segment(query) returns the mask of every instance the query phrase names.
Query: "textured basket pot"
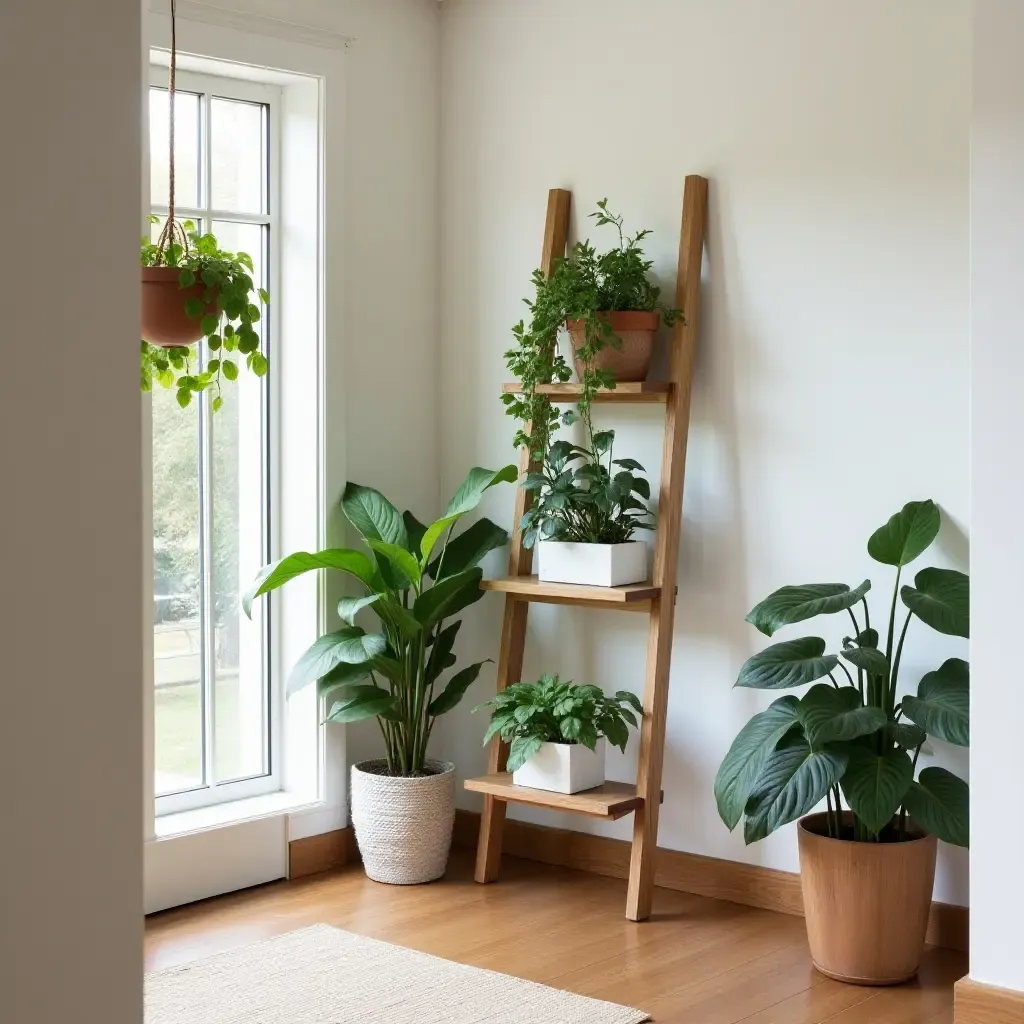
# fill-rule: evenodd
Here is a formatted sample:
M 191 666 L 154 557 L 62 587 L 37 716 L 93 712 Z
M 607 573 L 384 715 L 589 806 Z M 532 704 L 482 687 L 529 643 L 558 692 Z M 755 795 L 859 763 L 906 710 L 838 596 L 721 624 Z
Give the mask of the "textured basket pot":
M 567 794 L 577 793 L 600 786 L 605 780 L 605 739 L 601 737 L 592 751 L 582 744 L 544 743 L 535 755 L 512 775 L 513 783 L 522 786 Z
M 864 985 L 892 985 L 908 980 L 917 973 L 923 951 L 931 901 L 938 840 L 911 826 L 911 840 L 897 843 L 863 843 L 828 838 L 825 813 L 806 816 L 797 824 L 804 908 L 812 961 L 820 972 L 837 980 Z M 852 816 L 846 811 L 843 823 L 852 826 Z
M 157 267 L 142 267 L 142 314 L 141 337 L 152 344 L 162 347 L 190 346 L 202 339 L 201 318 L 190 318 L 185 311 L 185 305 L 188 300 L 194 298 L 202 300 L 207 288 L 201 282 L 186 288 L 180 288 L 178 281 L 182 268 L 161 266 Z M 219 311 L 215 300 L 205 304 L 204 314 L 217 315 Z
M 647 579 L 647 545 L 641 541 L 632 541 L 620 544 L 598 544 L 558 541 L 540 541 L 537 546 L 537 572 L 539 581 L 610 587 L 642 582 Z
M 609 321 L 611 328 L 622 341 L 621 350 L 608 345 L 595 356 L 594 365 L 596 369 L 610 370 L 618 382 L 636 382 L 645 381 L 649 372 L 653 349 L 653 343 L 660 321 L 658 312 L 636 311 L 614 311 L 597 313 L 599 317 Z M 585 343 L 585 329 L 583 320 L 572 319 L 566 322 L 574 352 L 578 351 Z M 584 371 L 582 360 L 575 358 L 576 373 L 582 379 Z
M 435 774 L 418 777 L 395 777 L 386 775 L 386 761 L 370 760 L 354 764 L 351 770 L 351 819 L 366 874 L 375 881 L 404 885 L 428 882 L 443 876 L 447 864 L 454 820 L 454 766 L 451 762 L 427 761 L 425 766 Z

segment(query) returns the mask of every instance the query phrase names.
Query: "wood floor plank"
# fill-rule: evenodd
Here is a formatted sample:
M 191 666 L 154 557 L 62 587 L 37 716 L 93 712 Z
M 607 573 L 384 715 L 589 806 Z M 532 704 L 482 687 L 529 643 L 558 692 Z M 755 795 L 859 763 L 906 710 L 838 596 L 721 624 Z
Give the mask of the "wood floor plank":
M 462 962 L 647 1010 L 658 1024 L 951 1024 L 952 983 L 966 972 L 966 955 L 943 949 L 929 949 L 918 981 L 892 989 L 857 988 L 823 978 L 811 966 L 802 919 L 680 892 L 656 889 L 653 915 L 647 922 L 633 923 L 621 916 L 625 881 L 506 857 L 501 882 L 486 886 L 473 883 L 470 854 L 457 850 L 445 880 L 427 886 L 388 886 L 369 881 L 358 865 L 292 882 L 277 883 L 150 916 L 146 930 L 147 971 L 176 965 L 320 922 Z

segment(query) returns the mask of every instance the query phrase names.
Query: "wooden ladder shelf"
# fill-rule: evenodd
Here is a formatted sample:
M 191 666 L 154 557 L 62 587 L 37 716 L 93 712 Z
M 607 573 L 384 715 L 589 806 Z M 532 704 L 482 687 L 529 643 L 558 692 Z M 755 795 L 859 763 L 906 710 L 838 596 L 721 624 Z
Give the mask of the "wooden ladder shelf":
M 465 781 L 466 789 L 484 794 L 475 872 L 476 882 L 491 882 L 498 878 L 506 807 L 509 800 L 611 820 L 632 812 L 634 819 L 626 917 L 635 921 L 645 920 L 651 912 L 670 666 L 694 346 L 699 324 L 701 271 L 708 187 L 707 179 L 693 174 L 685 177 L 676 300 L 686 317 L 674 327 L 667 382 L 624 383 L 599 393 L 596 400 L 613 403 L 658 403 L 666 406 L 656 542 L 651 583 L 611 588 L 541 583 L 531 573 L 532 552 L 523 546 L 520 524 L 531 496 L 521 488 L 517 490 L 508 577 L 483 581 L 484 588 L 506 593 L 497 676 L 498 691 L 521 679 L 529 603 L 538 602 L 648 612 L 649 620 L 644 693 L 636 785 L 610 781 L 597 788 L 570 795 L 516 786 L 506 771 L 507 746 L 495 739 L 489 751 L 488 775 Z M 555 188 L 549 192 L 541 268 L 547 276 L 566 248 L 571 192 Z M 579 384 L 547 384 L 538 389 L 558 402 L 575 402 L 580 396 Z M 519 465 L 522 474 L 537 470 L 524 447 Z M 516 383 L 504 385 L 504 391 L 516 391 Z

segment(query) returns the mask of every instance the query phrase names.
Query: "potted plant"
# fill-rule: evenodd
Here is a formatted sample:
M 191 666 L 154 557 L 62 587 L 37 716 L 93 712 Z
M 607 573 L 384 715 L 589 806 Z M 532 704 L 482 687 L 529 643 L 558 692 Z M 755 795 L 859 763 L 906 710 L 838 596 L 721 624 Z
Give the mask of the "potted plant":
M 643 706 L 632 692 L 621 690 L 609 698 L 599 687 L 560 681 L 558 675 L 545 675 L 536 683 L 517 683 L 500 692 L 491 700 L 473 709 L 492 708 L 492 718 L 483 742 L 485 747 L 496 733 L 510 745 L 507 767 L 517 785 L 569 794 L 600 786 L 605 780 L 604 752 L 606 739 L 621 750 L 625 751 L 629 726 L 637 727 Z
M 576 370 L 588 402 L 598 387 L 614 388 L 616 381 L 644 381 L 648 375 L 655 332 L 662 321 L 669 326 L 683 314 L 660 303 L 660 290 L 649 277 L 653 263 L 645 259 L 640 243 L 651 232 L 643 230 L 630 237 L 623 234 L 623 218 L 611 213 L 604 198 L 592 216 L 599 226 L 612 225 L 618 230 L 619 246 L 599 255 L 588 240 L 576 243 L 565 257 L 556 260 L 550 278 L 537 269 L 531 277 L 536 290 L 534 301 L 525 300 L 531 314 L 528 328 L 522 320 L 512 329 L 518 345 L 505 353 L 508 367 L 522 385 L 521 393 L 501 396 L 509 414 L 532 426 L 529 438 L 523 428 L 517 432 L 515 446 L 529 445 L 539 462 L 547 446 L 550 433 L 560 421 L 548 397 L 535 391 L 538 384 L 569 381 L 572 372 L 554 342 L 560 329 L 569 330 Z
M 653 516 L 646 504 L 651 491 L 640 464 L 633 459 L 613 459 L 614 430 L 594 432 L 588 415 L 586 419 L 589 448 L 558 440 L 549 447 L 540 470 L 527 475 L 522 486 L 537 497 L 522 519 L 523 543 L 528 549 L 537 543 L 537 573 L 541 581 L 615 587 L 647 579 L 647 545 L 631 538 L 636 530 L 653 528 Z
M 750 720 L 734 741 L 714 780 L 719 815 L 731 830 L 744 818 L 744 838 L 748 845 L 797 819 L 804 907 L 813 962 L 820 972 L 843 981 L 873 985 L 898 983 L 915 975 L 921 958 L 931 899 L 937 840 L 968 846 L 968 785 L 943 767 L 929 766 L 917 773 L 918 759 L 929 735 L 961 747 L 969 744 L 969 671 L 967 662 L 953 657 L 921 678 L 915 694 L 899 695 L 899 671 L 908 632 L 914 619 L 946 635 L 969 636 L 969 579 L 956 570 L 927 568 L 917 572 L 913 585 L 900 586 L 903 568 L 928 549 L 940 529 L 940 512 L 933 500 L 910 502 L 871 536 L 866 550 L 874 560 L 896 568 L 896 580 L 883 638 L 872 625 L 866 596 L 872 583 L 784 586 L 756 606 L 746 619 L 765 635 L 821 614 L 847 613 L 854 628 L 838 653 L 827 654 L 823 638 L 810 636 L 774 644 L 746 661 L 735 685 L 775 691 L 815 683 L 801 698 L 786 694 Z M 906 611 L 897 634 L 897 612 Z M 826 811 L 810 813 L 824 799 Z
M 264 568 L 242 600 L 247 615 L 254 599 L 311 570 L 337 570 L 357 580 L 366 594 L 342 599 L 337 610 L 346 626 L 319 638 L 298 660 L 286 685 L 289 694 L 315 682 L 328 710 L 324 721 L 346 723 L 375 717 L 381 732 L 384 757 L 355 764 L 351 770 L 351 815 L 365 870 L 373 880 L 398 884 L 427 882 L 444 874 L 454 818 L 454 765 L 427 758 L 428 745 L 436 719 L 458 704 L 485 662 L 468 665 L 442 682 L 442 676 L 457 663 L 452 650 L 462 621 L 452 618 L 482 597 L 480 560 L 487 552 L 508 542 L 507 531 L 482 518 L 454 538 L 454 525 L 477 506 L 487 488 L 516 479 L 517 467 L 510 465 L 499 471 L 473 468 L 440 518 L 426 527 L 409 512 L 402 513 L 378 491 L 350 482 L 341 501 L 344 513 L 370 550 L 330 549 L 313 554 L 300 551 Z M 361 610 L 375 613 L 380 627 L 371 633 L 354 623 Z
M 253 325 L 261 319 L 261 305 L 269 303 L 269 292 L 253 285 L 253 261 L 246 252 L 232 253 L 220 249 L 214 234 L 199 234 L 192 220 L 179 225 L 169 217 L 156 242 L 143 238 L 141 248 L 143 312 L 141 354 L 141 390 L 150 391 L 154 381 L 166 388 L 175 388 L 178 402 L 183 408 L 190 403 L 193 395 L 209 389 L 213 391 L 212 409 L 222 408 L 222 382 L 237 380 L 242 356 L 246 368 L 260 378 L 268 372 L 267 358 L 259 351 L 260 339 Z M 201 366 L 194 345 L 205 339 L 205 362 Z

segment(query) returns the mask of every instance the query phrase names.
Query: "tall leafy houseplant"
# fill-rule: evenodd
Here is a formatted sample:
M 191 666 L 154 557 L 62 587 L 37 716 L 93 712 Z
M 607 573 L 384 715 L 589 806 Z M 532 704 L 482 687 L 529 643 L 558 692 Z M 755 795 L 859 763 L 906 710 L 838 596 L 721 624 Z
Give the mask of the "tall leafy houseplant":
M 428 771 L 427 750 L 435 720 L 458 704 L 485 662 L 472 664 L 441 682 L 441 677 L 457 663 L 453 648 L 462 621 L 452 618 L 482 597 L 480 560 L 487 552 L 508 542 L 506 530 L 483 518 L 453 538 L 454 526 L 478 505 L 485 491 L 494 485 L 516 480 L 517 468 L 511 464 L 498 471 L 473 468 L 440 518 L 426 527 L 410 512 L 402 513 L 377 490 L 350 482 L 341 501 L 345 515 L 367 544 L 367 550 L 330 549 L 314 553 L 298 552 L 264 568 L 242 602 L 247 615 L 254 599 L 311 570 L 337 570 L 356 580 L 366 593 L 341 599 L 337 611 L 346 626 L 319 638 L 298 660 L 286 685 L 289 694 L 314 683 L 329 709 L 325 721 L 347 723 L 375 717 L 382 735 L 387 773 L 394 776 L 419 777 Z M 364 609 L 375 614 L 380 627 L 370 632 L 355 624 L 355 616 Z
M 576 410 L 586 423 L 589 436 L 593 434 L 589 410 L 599 387 L 615 388 L 615 373 L 599 367 L 599 356 L 605 349 L 621 349 L 622 344 L 607 315 L 611 312 L 656 312 L 665 324 L 672 324 L 682 314 L 660 302 L 660 290 L 650 278 L 653 262 L 645 258 L 640 244 L 650 232 L 644 229 L 629 237 L 623 232 L 623 218 L 610 212 L 604 198 L 591 216 L 599 226 L 612 226 L 618 231 L 619 245 L 599 255 L 589 240 L 577 242 L 565 257 L 557 259 L 549 278 L 539 268 L 533 272 L 534 300 L 524 300 L 530 311 L 529 325 L 522 320 L 512 328 L 517 344 L 505 353 L 507 365 L 521 385 L 520 393 L 501 396 L 509 415 L 522 422 L 514 438 L 515 447 L 529 446 L 535 461 L 542 461 L 552 434 L 562 422 L 570 424 L 577 414 L 570 410 L 561 417 L 547 396 L 537 391 L 537 385 L 569 381 L 573 373 L 556 345 L 557 333 L 571 321 L 576 322 L 585 342 L 575 351 L 583 391 Z
M 746 661 L 735 685 L 776 691 L 816 683 L 800 698 L 786 694 L 750 720 L 734 741 L 714 781 L 720 817 L 731 830 L 743 819 L 745 842 L 752 843 L 809 812 L 822 800 L 827 801 L 827 836 L 868 843 L 898 842 L 909 838 L 908 815 L 927 832 L 953 845 L 968 845 L 968 785 L 943 767 L 931 766 L 914 775 L 928 734 L 961 747 L 969 744 L 969 671 L 967 662 L 953 657 L 921 679 L 915 694 L 899 695 L 900 671 L 905 642 L 915 621 L 946 635 L 969 637 L 969 580 L 965 574 L 951 569 L 925 568 L 916 573 L 913 585 L 901 585 L 904 568 L 927 550 L 940 529 L 940 511 L 932 500 L 910 502 L 872 535 L 866 550 L 875 561 L 895 568 L 895 585 L 881 632 L 872 625 L 867 599 L 870 579 L 853 588 L 845 584 L 815 584 L 782 587 L 753 609 L 746 619 L 769 638 L 779 629 L 824 614 L 847 614 L 853 629 L 837 653 L 826 653 L 826 640 L 811 635 L 774 644 Z M 841 812 L 844 798 L 852 814 Z

